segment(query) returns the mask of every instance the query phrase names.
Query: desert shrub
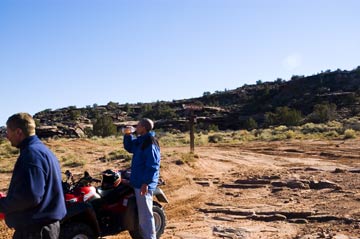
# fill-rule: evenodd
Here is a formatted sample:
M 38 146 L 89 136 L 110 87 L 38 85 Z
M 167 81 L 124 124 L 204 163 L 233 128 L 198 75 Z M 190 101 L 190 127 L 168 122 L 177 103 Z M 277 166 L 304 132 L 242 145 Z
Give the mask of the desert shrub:
M 237 132 L 234 136 L 234 138 L 237 138 L 238 140 L 245 141 L 250 139 L 252 135 L 251 132 L 250 132 L 247 130 L 239 130 L 241 131 L 237 131 Z
M 70 117 L 72 120 L 76 120 L 81 116 L 81 112 L 82 111 L 78 110 L 73 109 L 75 110 L 70 110 L 69 115 L 70 113 Z
M 280 126 L 273 129 L 270 128 L 264 129 L 261 130 L 256 132 L 257 138 L 257 139 L 261 140 L 270 141 L 277 140 L 281 140 L 288 139 L 289 137 L 286 129 L 288 128 L 285 126 Z
M 338 138 L 339 136 L 338 132 L 334 130 L 330 130 L 332 131 L 325 132 L 324 135 L 326 138 Z
M 287 130 L 285 134 L 287 139 L 294 139 L 296 137 L 296 133 L 292 130 L 288 130 L 288 132 Z
M 223 136 L 220 134 L 216 134 L 208 136 L 208 142 L 211 143 L 217 143 L 222 141 L 223 140 Z
M 84 159 L 81 156 L 77 155 L 69 154 L 71 155 L 63 156 L 61 159 L 62 166 L 69 167 L 75 167 L 84 166 L 86 163 Z
M 344 126 L 344 128 L 348 129 L 352 129 L 358 131 L 360 131 L 360 117 L 354 117 L 352 118 L 351 118 L 344 120 L 343 124 Z
M 0 146 L 0 151 L 1 157 L 0 159 L 13 157 L 18 155 L 19 154 L 19 150 L 16 148 L 11 146 L 9 142 L 3 142 Z
M 148 109 L 144 109 L 142 117 L 145 117 L 153 119 L 172 119 L 176 117 L 176 113 L 175 109 L 174 109 L 164 102 L 159 101 L 152 105 L 148 105 Z
M 204 130 L 202 131 L 201 131 L 203 135 L 208 135 L 209 133 L 209 131 L 208 130 Z
M 256 139 L 253 133 L 248 131 L 249 130 L 240 130 L 238 131 L 234 131 L 231 133 L 230 134 L 230 142 L 233 143 L 237 143 L 243 141 L 248 141 Z M 255 131 L 254 129 L 253 131 Z
M 195 136 L 195 145 L 200 146 L 202 145 L 206 145 L 208 142 L 208 136 L 205 134 L 200 133 L 196 135 Z
M 258 126 L 257 122 L 251 117 L 250 118 L 246 120 L 244 125 L 245 129 L 249 130 L 256 129 Z
M 177 165 L 188 164 L 190 165 L 195 162 L 195 160 L 199 158 L 199 156 L 198 155 L 193 153 L 194 152 L 190 152 L 188 153 L 184 153 L 180 155 L 180 159 L 176 161 L 176 163 Z
M 322 133 L 326 131 L 325 125 L 323 124 L 306 123 L 306 124 L 302 126 L 301 131 L 302 133 L 307 134 Z
M 113 123 L 113 121 L 111 117 L 105 115 L 105 116 L 98 118 L 97 118 L 95 123 L 93 126 L 93 134 L 96 136 L 105 137 L 109 136 L 114 135 L 117 133 L 116 127 Z
M 356 134 L 355 130 L 351 129 L 347 129 L 346 131 L 345 129 L 344 135 L 344 139 L 347 139 L 356 138 Z
M 332 121 L 327 122 L 327 123 L 326 125 L 331 128 L 335 130 L 337 129 L 341 129 L 343 126 L 344 125 L 340 122 L 334 120 Z
M 159 143 L 160 141 L 161 146 L 177 146 L 187 144 L 190 142 L 189 135 L 183 133 L 179 133 L 173 134 L 168 132 L 164 132 L 160 134 L 162 135 L 158 135 Z
M 214 124 L 210 124 L 208 127 L 208 130 L 211 131 L 216 131 L 214 132 L 218 131 L 219 131 L 219 130 L 218 126 Z
M 274 125 L 279 125 L 294 126 L 299 125 L 301 121 L 303 118 L 301 112 L 297 110 L 289 108 L 290 107 L 277 107 L 275 111 L 275 113 L 271 112 L 266 112 L 265 115 L 265 124 L 269 126 Z
M 316 104 L 314 107 L 313 111 L 308 117 L 311 122 L 316 123 L 323 123 L 327 122 L 336 118 L 336 110 L 337 106 L 334 104 L 325 103 L 323 104 Z
M 322 124 L 308 123 L 304 125 L 300 128 L 300 130 L 303 134 L 307 134 L 311 135 L 312 134 L 317 137 L 318 136 L 322 135 L 326 137 L 331 137 L 335 138 L 344 133 L 344 128 L 342 124 L 342 123 L 335 121 L 330 121 L 325 124 Z
M 284 133 L 281 133 L 273 134 L 272 138 L 269 140 L 282 140 L 287 139 L 287 135 L 285 131 Z
M 90 127 L 86 127 L 84 130 L 85 135 L 89 138 L 93 137 L 94 136 L 93 133 L 93 129 Z
M 281 125 L 274 128 L 275 133 L 276 132 L 278 132 L 282 133 L 288 130 L 288 127 L 283 125 Z
M 263 140 L 272 140 L 273 136 L 272 130 L 270 129 L 263 129 L 262 131 L 261 129 L 259 133 L 258 131 L 258 139 Z
M 103 158 L 107 161 L 119 160 L 130 161 L 132 159 L 132 155 L 125 150 L 116 150 L 111 152 Z

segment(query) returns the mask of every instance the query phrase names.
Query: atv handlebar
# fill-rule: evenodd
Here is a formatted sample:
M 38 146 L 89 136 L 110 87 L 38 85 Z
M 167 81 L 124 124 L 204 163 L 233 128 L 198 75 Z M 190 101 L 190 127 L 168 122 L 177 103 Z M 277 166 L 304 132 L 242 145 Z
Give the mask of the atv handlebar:
M 71 172 L 68 170 L 67 169 L 64 173 L 66 176 L 66 180 L 62 182 L 64 192 L 70 192 L 75 188 L 81 186 L 87 186 L 94 182 L 95 183 L 100 183 L 101 181 L 102 180 L 91 177 L 89 173 L 86 171 L 84 172 L 84 176 L 82 177 L 77 181 L 75 181 L 73 176 Z

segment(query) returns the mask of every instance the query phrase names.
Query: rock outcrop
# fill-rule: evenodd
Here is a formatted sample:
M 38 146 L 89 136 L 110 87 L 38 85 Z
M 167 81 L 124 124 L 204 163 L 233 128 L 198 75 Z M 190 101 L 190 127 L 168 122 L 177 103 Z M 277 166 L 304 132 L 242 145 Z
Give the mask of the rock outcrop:
M 345 119 L 360 114 L 360 66 L 356 69 L 351 71 L 343 71 L 339 70 L 332 72 L 328 71 L 315 75 L 306 77 L 302 76 L 293 76 L 291 80 L 285 81 L 279 79 L 274 82 L 267 82 L 254 85 L 245 85 L 236 89 L 213 93 L 205 92 L 202 97 L 167 102 L 161 101 L 153 103 L 135 104 L 120 104 L 112 102 L 101 106 L 95 105 L 82 108 L 70 107 L 54 110 L 49 109 L 36 113 L 34 117 L 38 124 L 38 133 L 40 137 L 87 137 L 92 130 L 94 122 L 100 117 L 107 116 L 111 118 L 115 126 L 119 129 L 124 126 L 126 122 L 135 122 L 141 117 L 149 117 L 155 121 L 155 127 L 159 129 L 184 131 L 189 130 L 189 118 L 194 117 L 199 129 L 208 129 L 214 126 L 221 130 L 229 129 L 234 130 L 245 128 L 244 122 L 251 118 L 257 123 L 258 127 L 264 126 L 266 112 L 274 112 L 279 107 L 288 107 L 301 112 L 303 116 L 311 114 L 315 105 L 324 103 L 336 105 L 336 119 Z

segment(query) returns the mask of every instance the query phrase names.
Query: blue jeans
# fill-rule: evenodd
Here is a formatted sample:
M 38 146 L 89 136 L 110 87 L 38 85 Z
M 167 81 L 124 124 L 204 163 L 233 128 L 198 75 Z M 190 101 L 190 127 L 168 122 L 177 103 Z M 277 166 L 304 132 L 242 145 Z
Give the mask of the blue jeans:
M 151 191 L 147 191 L 149 192 L 145 195 L 140 195 L 140 189 L 135 188 L 135 193 L 138 210 L 138 212 L 139 224 L 142 235 L 144 239 L 156 239 L 155 223 L 153 215 L 153 192 Z

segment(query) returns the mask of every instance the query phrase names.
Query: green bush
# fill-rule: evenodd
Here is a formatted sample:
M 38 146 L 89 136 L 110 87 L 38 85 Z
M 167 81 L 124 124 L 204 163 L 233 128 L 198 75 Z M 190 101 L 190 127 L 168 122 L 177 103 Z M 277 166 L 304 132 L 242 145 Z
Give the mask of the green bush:
M 273 138 L 273 133 L 271 129 L 263 129 L 262 131 L 261 129 L 259 133 L 258 131 L 258 138 L 261 140 L 272 140 Z
M 219 131 L 219 130 L 218 126 L 214 124 L 210 124 L 208 127 L 208 130 L 211 131 L 216 131 L 214 132 L 218 131 Z
M 86 127 L 84 130 L 85 135 L 89 138 L 93 137 L 94 136 L 93 133 L 93 129 L 90 127 Z
M 343 125 L 344 123 L 344 128 L 349 129 L 354 129 L 352 130 L 360 131 L 360 117 L 354 117 L 352 118 L 351 118 L 344 120 Z
M 222 141 L 223 139 L 223 135 L 219 134 L 216 134 L 208 136 L 208 142 L 211 143 L 217 143 Z
M 244 123 L 244 128 L 248 130 L 256 129 L 258 126 L 257 122 L 251 117 L 247 119 Z
M 276 127 L 273 129 L 277 132 L 282 132 L 280 133 L 287 131 L 288 129 L 288 127 L 283 125 L 281 125 Z
M 311 122 L 316 123 L 323 123 L 327 122 L 336 118 L 336 110 L 337 106 L 334 104 L 325 103 L 323 104 L 316 104 L 314 107 L 313 111 L 308 117 Z
M 307 134 L 322 133 L 326 131 L 325 125 L 323 124 L 316 124 L 312 123 L 308 123 L 304 125 L 303 125 L 301 129 L 301 132 L 305 134 Z
M 265 115 L 265 124 L 268 126 L 275 125 L 279 125 L 294 126 L 299 125 L 303 118 L 301 112 L 297 110 L 289 108 L 290 107 L 277 107 L 275 111 L 275 113 L 271 112 L 266 112 Z
M 153 119 L 171 119 L 176 118 L 176 112 L 174 109 L 164 102 L 157 101 L 154 105 L 147 105 L 144 109 L 142 117 L 145 117 Z
M 286 131 L 285 135 L 286 133 L 286 138 L 288 139 L 292 139 L 296 138 L 296 134 L 293 130 L 290 130 Z
M 332 131 L 325 132 L 324 135 L 325 137 L 333 139 L 336 138 L 340 137 L 339 136 L 338 132 L 334 130 L 330 130 Z
M 255 136 L 250 132 L 246 130 L 238 130 L 240 131 L 235 131 L 231 133 L 231 136 L 232 142 L 236 143 L 238 142 L 254 140 L 255 138 Z
M 113 121 L 111 117 L 104 115 L 106 116 L 100 117 L 102 118 L 97 118 L 95 123 L 93 126 L 93 134 L 96 136 L 105 137 L 109 136 L 114 135 L 118 132 L 117 131 L 116 127 L 113 123 Z
M 355 130 L 351 129 L 347 129 L 346 131 L 345 129 L 344 135 L 344 139 L 347 139 L 356 138 L 356 134 Z
M 70 110 L 70 111 L 69 115 L 70 113 L 70 118 L 73 120 L 77 120 L 81 115 L 81 111 L 76 109 L 72 109 L 74 110 Z

